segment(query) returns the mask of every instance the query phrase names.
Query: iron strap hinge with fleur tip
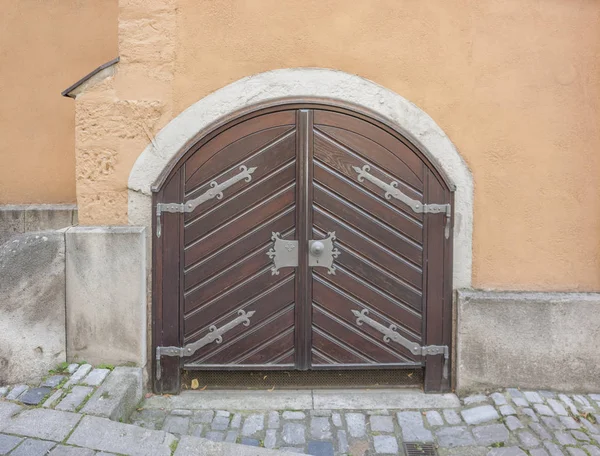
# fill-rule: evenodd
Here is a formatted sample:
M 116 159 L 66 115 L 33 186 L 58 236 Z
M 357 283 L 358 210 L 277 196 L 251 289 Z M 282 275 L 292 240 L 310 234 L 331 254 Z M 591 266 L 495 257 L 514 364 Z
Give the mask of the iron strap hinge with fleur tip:
M 249 311 L 239 310 L 236 318 L 222 326 L 218 328 L 214 325 L 209 326 L 209 333 L 200 339 L 183 347 L 168 346 L 164 347 L 158 346 L 156 349 L 156 377 L 159 381 L 161 377 L 161 356 L 182 357 L 191 356 L 199 349 L 213 342 L 220 344 L 223 340 L 222 335 L 226 332 L 242 323 L 245 326 L 249 326 L 251 317 L 255 314 L 255 311 Z
M 158 203 L 156 207 L 157 225 L 157 237 L 161 237 L 161 216 L 162 212 L 177 213 L 186 213 L 194 211 L 199 205 L 215 197 L 219 200 L 223 198 L 223 191 L 241 180 L 248 182 L 252 179 L 251 175 L 256 169 L 256 167 L 247 168 L 243 165 L 239 167 L 240 172 L 229 179 L 219 184 L 215 181 L 210 182 L 210 188 L 200 196 L 184 203 Z
M 449 348 L 445 345 L 434 345 L 422 346 L 415 342 L 409 340 L 396 331 L 398 329 L 396 325 L 392 324 L 388 327 L 380 323 L 368 316 L 369 311 L 366 308 L 361 311 L 352 310 L 352 312 L 357 319 L 356 323 L 359 327 L 364 323 L 382 333 L 384 342 L 388 343 L 393 341 L 407 348 L 413 355 L 420 356 L 443 355 L 444 359 L 443 368 L 443 378 L 448 379 L 448 371 L 447 364 L 449 357 Z
M 365 179 L 385 191 L 384 198 L 389 199 L 392 197 L 401 201 L 410 207 L 416 213 L 445 213 L 446 218 L 445 231 L 445 238 L 449 239 L 450 221 L 452 212 L 450 204 L 424 204 L 410 197 L 398 189 L 398 182 L 394 181 L 387 183 L 369 173 L 370 169 L 370 165 L 364 165 L 363 167 L 353 166 L 354 171 L 358 174 L 357 178 L 359 182 L 363 182 Z

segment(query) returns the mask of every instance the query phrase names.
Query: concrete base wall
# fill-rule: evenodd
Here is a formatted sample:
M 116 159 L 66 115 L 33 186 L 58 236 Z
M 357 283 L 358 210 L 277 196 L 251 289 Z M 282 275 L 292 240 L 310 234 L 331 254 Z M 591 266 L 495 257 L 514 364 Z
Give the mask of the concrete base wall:
M 526 388 L 561 390 L 569 392 L 588 391 L 600 391 L 600 294 L 566 293 L 523 293 L 468 291 L 459 291 L 457 295 L 458 315 L 457 328 L 457 390 L 464 392 L 510 386 Z
M 52 230 L 60 229 L 72 226 L 78 224 L 78 217 L 77 206 L 72 204 L 63 204 L 61 205 L 8 205 L 0 206 L 0 243 L 14 235 L 33 231 Z
M 143 227 L 124 226 L 120 227 L 73 227 L 66 231 L 66 296 L 67 318 L 67 354 L 69 360 L 85 360 L 91 363 L 107 363 L 118 364 L 131 363 L 143 367 L 146 362 L 146 239 Z
M 66 360 L 65 339 L 65 247 L 64 232 L 54 231 L 47 231 L 12 236 L 9 241 L 0 246 L 0 385 L 31 381 L 46 375 L 48 371 Z

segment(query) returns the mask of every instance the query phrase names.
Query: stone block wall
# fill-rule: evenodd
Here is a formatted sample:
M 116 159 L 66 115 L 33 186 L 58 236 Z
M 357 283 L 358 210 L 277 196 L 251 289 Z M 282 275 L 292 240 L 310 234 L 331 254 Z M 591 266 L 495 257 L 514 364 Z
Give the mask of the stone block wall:
M 511 386 L 525 388 L 557 390 L 571 392 L 600 391 L 600 351 L 597 344 L 600 340 L 600 294 L 590 293 L 529 293 L 474 291 L 459 291 L 457 297 L 458 312 L 457 329 L 457 389 L 464 392 Z
M 73 204 L 51 205 L 47 205 L 6 205 L 0 206 L 0 244 L 14 235 L 33 231 L 56 230 L 78 224 L 78 217 L 77 206 Z

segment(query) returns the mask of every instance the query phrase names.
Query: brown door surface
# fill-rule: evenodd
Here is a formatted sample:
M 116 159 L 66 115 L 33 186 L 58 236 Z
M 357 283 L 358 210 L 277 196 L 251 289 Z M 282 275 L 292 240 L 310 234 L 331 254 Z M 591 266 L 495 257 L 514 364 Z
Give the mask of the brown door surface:
M 451 237 L 446 211 L 424 212 L 418 208 L 433 204 L 451 208 L 452 193 L 423 155 L 396 131 L 363 115 L 340 108 L 303 105 L 292 105 L 266 110 L 239 118 L 208 134 L 188 149 L 165 177 L 154 200 L 158 208 L 154 241 L 154 340 L 158 391 L 178 391 L 180 369 L 324 369 L 425 367 L 426 390 L 448 389 L 447 363 L 439 347 L 449 347 L 451 314 Z M 314 261 L 321 253 L 311 251 L 311 241 L 331 239 L 337 255 L 329 256 L 330 266 Z M 437 350 L 428 355 L 419 347 L 434 345 Z M 274 249 L 276 238 L 281 239 L 278 249 Z

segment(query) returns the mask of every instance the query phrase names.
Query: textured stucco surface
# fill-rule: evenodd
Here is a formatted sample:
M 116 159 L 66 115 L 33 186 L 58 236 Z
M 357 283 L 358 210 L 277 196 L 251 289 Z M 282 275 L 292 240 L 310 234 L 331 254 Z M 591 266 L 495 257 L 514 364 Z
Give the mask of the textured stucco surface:
M 66 360 L 65 331 L 65 246 L 64 231 L 42 231 L 16 235 L 0 246 L 0 385 L 32 381 L 43 376 L 58 364 Z
M 516 387 L 579 392 L 600 390 L 600 353 L 596 343 L 600 338 L 600 294 L 572 293 L 530 293 L 467 291 L 459 291 L 457 299 L 458 307 L 457 356 L 457 389 L 462 392 L 479 391 L 489 388 L 499 388 L 511 385 Z
M 286 2 L 267 0 L 259 2 L 173 0 L 161 1 L 120 0 L 119 47 L 121 59 L 116 75 L 79 96 L 77 103 L 78 170 L 88 170 L 92 162 L 106 163 L 107 172 L 100 176 L 78 176 L 78 202 L 82 224 L 127 223 L 127 176 L 138 156 L 172 118 L 213 91 L 242 78 L 278 68 L 317 67 L 330 68 L 361 76 L 403 96 L 429 114 L 450 138 L 470 168 L 474 177 L 473 286 L 483 288 L 537 290 L 600 290 L 600 193 L 587 190 L 597 186 L 600 169 L 600 132 L 596 126 L 600 111 L 600 45 L 596 31 L 600 23 L 600 3 L 581 0 L 548 4 L 531 0 L 483 1 L 458 0 L 411 3 L 383 0 L 354 2 L 351 9 L 341 0 Z M 90 111 L 102 112 L 102 104 L 119 119 L 88 115 Z
M 117 32 L 118 0 L 87 1 L 83 0 L 42 0 L 3 1 L 0 17 L 0 90 L 3 99 L 0 105 L 0 130 L 2 134 L 0 145 L 0 204 L 59 203 L 71 203 L 75 201 L 74 114 L 73 102 L 60 96 L 61 91 L 101 64 L 117 56 Z
M 146 245 L 144 227 L 74 227 L 66 230 L 66 300 L 67 356 L 69 360 L 85 360 L 91 363 L 109 363 L 116 364 L 131 363 L 144 367 L 146 360 Z

